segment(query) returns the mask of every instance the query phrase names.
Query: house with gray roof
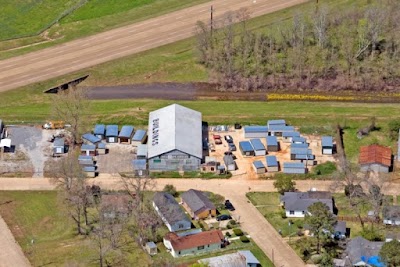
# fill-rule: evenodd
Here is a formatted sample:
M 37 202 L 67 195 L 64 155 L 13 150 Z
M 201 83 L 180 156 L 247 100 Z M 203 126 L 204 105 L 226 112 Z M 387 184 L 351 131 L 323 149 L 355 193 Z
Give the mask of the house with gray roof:
M 191 217 L 195 219 L 204 219 L 210 216 L 216 216 L 216 208 L 215 206 L 202 191 L 191 189 L 181 194 L 181 199 L 183 207 L 187 210 Z
M 261 266 L 260 262 L 258 260 L 251 252 L 252 251 L 245 250 L 241 250 L 243 251 L 236 251 L 238 252 L 223 255 L 204 259 L 199 260 L 198 262 L 201 263 L 207 264 L 208 267 L 222 267 L 220 266 L 229 267 L 257 267 Z
M 281 196 L 281 204 L 284 206 L 286 215 L 288 217 L 304 217 L 308 212 L 308 207 L 317 202 L 321 202 L 327 205 L 330 211 L 333 213 L 333 204 L 332 193 L 325 191 L 309 191 L 307 192 L 285 192 L 283 196 Z
M 385 206 L 382 212 L 383 218 L 383 223 L 387 225 L 396 225 L 396 226 L 400 225 L 400 206 L 395 205 L 391 206 Z
M 178 203 L 172 195 L 164 192 L 158 192 L 154 195 L 153 202 L 153 206 L 156 211 L 167 227 L 171 232 L 186 230 L 191 229 L 191 221 L 188 217 L 184 212 Z
M 202 133 L 202 116 L 200 112 L 187 108 L 177 104 L 174 104 L 149 113 L 148 149 L 148 160 L 149 170 L 154 171 L 190 171 L 199 170 L 203 155 L 202 142 L 203 144 Z
M 357 237 L 350 240 L 347 245 L 344 253 L 343 254 L 342 260 L 335 260 L 335 266 L 366 266 L 373 267 L 371 266 L 382 267 L 386 266 L 380 261 L 379 253 L 384 243 L 385 242 L 379 242 L 369 241 L 361 237 Z

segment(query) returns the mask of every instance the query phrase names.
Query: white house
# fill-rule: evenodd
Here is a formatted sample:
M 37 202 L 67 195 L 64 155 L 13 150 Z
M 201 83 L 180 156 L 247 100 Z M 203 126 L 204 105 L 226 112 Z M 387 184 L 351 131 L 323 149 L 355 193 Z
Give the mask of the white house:
M 333 212 L 333 203 L 332 196 L 330 192 L 322 191 L 310 191 L 306 192 L 285 192 L 281 199 L 281 204 L 284 206 L 286 215 L 288 217 L 305 217 L 305 215 L 308 211 L 308 207 L 317 202 L 321 202 L 327 205 L 330 211 Z

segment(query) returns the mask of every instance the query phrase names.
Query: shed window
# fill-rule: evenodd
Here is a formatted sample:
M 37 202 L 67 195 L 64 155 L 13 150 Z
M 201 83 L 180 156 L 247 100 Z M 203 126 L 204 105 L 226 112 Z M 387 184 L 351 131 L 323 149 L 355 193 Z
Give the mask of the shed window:
M 289 213 L 290 215 L 294 215 L 295 214 L 294 211 L 290 211 Z

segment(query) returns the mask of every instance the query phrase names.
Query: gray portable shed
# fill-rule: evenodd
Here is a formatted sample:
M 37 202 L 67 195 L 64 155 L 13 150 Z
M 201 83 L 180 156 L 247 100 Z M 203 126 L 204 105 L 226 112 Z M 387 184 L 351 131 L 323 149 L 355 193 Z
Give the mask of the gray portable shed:
M 290 131 L 288 132 L 284 132 L 282 133 L 282 137 L 283 141 L 287 143 L 291 143 L 293 138 L 298 137 L 300 137 L 300 133 L 298 132 L 294 132 L 296 131 L 290 132 Z
M 266 155 L 266 151 L 265 147 L 262 143 L 260 139 L 251 139 L 250 142 L 253 148 L 256 157 L 257 156 L 261 156 Z
M 242 154 L 242 155 L 247 156 L 254 156 L 255 154 L 254 150 L 250 142 L 248 141 L 242 141 L 240 142 L 239 143 L 239 148 Z
M 95 145 L 99 143 L 100 141 L 101 143 L 101 139 L 90 133 L 86 133 L 82 135 L 82 139 L 83 143 L 88 144 L 95 144 Z
M 96 154 L 96 145 L 87 144 L 83 144 L 81 147 L 81 155 L 91 156 L 95 156 Z
M 278 172 L 279 170 L 279 166 L 276 156 L 267 156 L 266 159 L 267 171 L 270 172 Z
M 80 165 L 89 166 L 94 166 L 95 164 L 94 160 L 92 156 L 85 156 L 81 155 L 78 157 L 78 161 Z
M 253 163 L 253 167 L 256 173 L 258 174 L 262 174 L 266 172 L 266 170 L 264 164 L 260 161 L 254 161 Z
M 107 150 L 106 152 L 106 144 L 104 143 L 98 143 L 97 146 L 97 153 L 100 155 L 106 154 Z
M 274 136 L 281 136 L 286 132 L 294 132 L 295 130 L 293 126 L 289 126 L 283 125 L 285 126 L 279 125 L 273 125 L 269 127 L 268 128 L 269 135 Z
M 283 164 L 283 172 L 287 174 L 305 174 L 306 172 L 305 164 L 301 163 L 285 162 Z
M 331 155 L 333 154 L 333 138 L 330 136 L 322 136 L 321 141 L 322 150 L 322 154 Z
M 84 168 L 83 166 L 83 171 L 86 173 L 87 177 L 94 178 L 96 175 L 96 167 L 94 166 L 85 166 Z
M 266 139 L 267 147 L 267 151 L 271 151 L 275 152 L 279 151 L 279 144 L 277 140 L 277 137 L 275 136 L 267 136 Z
M 53 144 L 53 153 L 56 154 L 61 154 L 65 153 L 65 142 L 64 138 L 55 138 Z
M 94 128 L 93 134 L 97 137 L 101 139 L 104 139 L 105 135 L 105 125 L 103 124 L 96 124 Z
M 131 144 L 132 139 L 134 131 L 134 127 L 133 126 L 125 125 L 123 126 L 122 126 L 121 130 L 118 136 L 118 139 L 119 143 L 124 143 Z
M 137 146 L 137 159 L 147 159 L 147 145 L 143 144 L 141 144 Z
M 118 125 L 107 125 L 106 128 L 106 134 L 105 132 L 106 141 L 109 143 L 117 143 L 118 141 Z
M 132 143 L 130 143 L 134 146 L 137 146 L 141 144 L 145 144 L 147 140 L 147 132 L 148 131 L 139 129 L 138 131 L 137 129 L 132 139 Z
M 264 126 L 245 126 L 244 129 L 244 138 L 263 138 L 268 135 L 268 127 Z
M 226 166 L 227 171 L 232 171 L 236 170 L 236 162 L 234 160 L 232 155 L 225 155 L 223 158 L 225 166 Z
M 143 176 L 148 174 L 147 168 L 147 164 L 146 159 L 134 159 L 136 160 L 132 160 L 132 165 L 134 172 L 136 176 Z
M 267 126 L 269 127 L 274 126 L 272 127 L 279 126 L 286 126 L 286 121 L 282 119 L 277 119 L 279 120 L 268 120 L 267 122 Z

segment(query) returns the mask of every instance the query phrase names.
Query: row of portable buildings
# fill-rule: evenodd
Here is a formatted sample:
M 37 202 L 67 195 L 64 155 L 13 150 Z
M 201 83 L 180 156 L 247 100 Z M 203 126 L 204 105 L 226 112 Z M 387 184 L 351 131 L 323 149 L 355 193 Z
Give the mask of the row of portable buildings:
M 112 143 L 131 144 L 135 146 L 141 144 L 145 144 L 147 140 L 147 131 L 142 129 L 135 130 L 134 126 L 128 125 L 123 125 L 120 130 L 118 125 L 111 125 L 97 124 L 94 128 L 93 132 L 84 134 L 82 137 L 83 141 L 95 144 L 100 143 L 103 139 L 108 143 Z

